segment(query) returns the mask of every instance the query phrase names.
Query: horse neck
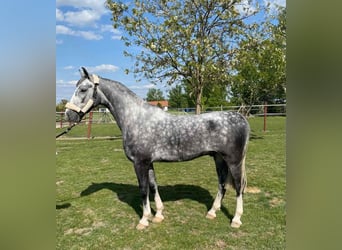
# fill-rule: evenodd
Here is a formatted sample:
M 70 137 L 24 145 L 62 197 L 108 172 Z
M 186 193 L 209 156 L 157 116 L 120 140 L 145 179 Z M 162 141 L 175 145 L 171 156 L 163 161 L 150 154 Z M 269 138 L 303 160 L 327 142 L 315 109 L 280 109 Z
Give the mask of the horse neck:
M 137 117 L 135 114 L 142 114 L 145 109 L 144 101 L 139 98 L 132 92 L 127 88 L 121 84 L 113 81 L 107 80 L 102 84 L 98 85 L 104 95 L 106 100 L 102 104 L 106 106 L 114 117 L 117 123 L 122 131 L 127 128 L 128 124 L 132 124 Z

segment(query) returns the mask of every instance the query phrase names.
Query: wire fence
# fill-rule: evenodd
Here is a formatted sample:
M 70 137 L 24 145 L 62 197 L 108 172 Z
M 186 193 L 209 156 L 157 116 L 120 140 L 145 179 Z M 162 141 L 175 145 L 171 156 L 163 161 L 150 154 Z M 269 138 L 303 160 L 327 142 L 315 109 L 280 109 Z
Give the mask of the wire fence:
M 64 137 L 83 138 L 85 137 L 89 139 L 94 138 L 121 138 L 121 133 L 112 115 L 107 109 L 102 108 L 98 111 L 92 111 L 85 115 L 85 116 L 77 127 L 79 129 L 74 129 L 76 132 Z M 264 121 L 263 130 L 266 131 L 267 123 L 267 117 L 272 116 L 286 116 L 286 104 L 271 104 L 267 105 L 234 106 L 207 107 L 203 113 L 218 111 L 236 111 L 248 117 L 257 117 L 261 116 L 264 117 Z M 56 129 L 59 133 L 62 129 L 72 125 L 66 119 L 64 112 L 56 112 Z M 171 114 L 176 114 L 189 115 L 195 113 L 195 108 L 169 108 L 167 112 Z M 98 127 L 102 129 L 93 129 Z
M 211 112 L 216 111 L 236 111 L 245 115 L 246 116 L 264 116 L 265 112 L 265 108 L 266 110 L 267 116 L 286 116 L 286 104 L 268 104 L 266 105 L 253 105 L 231 106 L 226 106 L 210 107 L 206 107 L 203 113 Z M 187 114 L 195 114 L 195 112 L 196 108 L 169 108 L 168 110 L 169 112 L 173 112 Z

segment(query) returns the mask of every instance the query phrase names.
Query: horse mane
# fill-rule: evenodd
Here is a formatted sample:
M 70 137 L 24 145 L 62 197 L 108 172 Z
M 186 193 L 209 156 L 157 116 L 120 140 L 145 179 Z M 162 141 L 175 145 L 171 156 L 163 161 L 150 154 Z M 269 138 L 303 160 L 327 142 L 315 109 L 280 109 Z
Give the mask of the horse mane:
M 100 77 L 102 80 L 109 83 L 109 86 L 114 85 L 122 92 L 127 95 L 128 95 L 138 101 L 144 101 L 139 97 L 132 91 L 130 89 L 120 82 L 105 78 L 101 77 Z
M 136 102 L 136 103 L 141 104 L 148 108 L 152 108 L 157 110 L 161 110 L 159 107 L 151 105 L 141 98 L 135 93 L 127 87 L 122 83 L 117 81 L 106 78 L 100 77 L 105 83 L 108 83 L 108 86 L 116 86 L 114 87 L 126 96 L 128 96 Z

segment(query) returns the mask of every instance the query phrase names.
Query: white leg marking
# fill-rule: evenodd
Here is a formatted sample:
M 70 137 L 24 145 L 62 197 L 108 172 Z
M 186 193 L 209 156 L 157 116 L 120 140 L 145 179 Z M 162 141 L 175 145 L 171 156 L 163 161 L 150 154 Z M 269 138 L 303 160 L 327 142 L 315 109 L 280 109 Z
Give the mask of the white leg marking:
M 236 207 L 235 215 L 234 217 L 231 224 L 231 227 L 235 228 L 239 228 L 240 227 L 242 223 L 241 221 L 241 217 L 243 213 L 243 203 L 242 194 L 241 194 L 237 197 L 236 202 L 237 200 Z
M 211 219 L 217 218 L 216 217 L 216 211 L 219 210 L 221 206 L 222 196 L 220 191 L 218 191 L 218 192 L 215 199 L 211 209 L 208 212 L 206 218 Z
M 162 201 L 158 192 L 158 190 L 156 190 L 155 196 L 154 200 L 155 200 L 157 212 L 156 212 L 155 216 L 152 221 L 155 223 L 160 223 L 163 219 L 164 221 L 164 215 L 163 217 L 162 212 L 164 208 Z
M 143 215 L 139 222 L 139 223 L 136 227 L 136 229 L 141 230 L 147 227 L 149 224 L 148 220 L 152 217 L 150 205 L 149 198 L 149 193 L 147 193 L 147 198 L 146 203 L 147 204 L 143 205 Z

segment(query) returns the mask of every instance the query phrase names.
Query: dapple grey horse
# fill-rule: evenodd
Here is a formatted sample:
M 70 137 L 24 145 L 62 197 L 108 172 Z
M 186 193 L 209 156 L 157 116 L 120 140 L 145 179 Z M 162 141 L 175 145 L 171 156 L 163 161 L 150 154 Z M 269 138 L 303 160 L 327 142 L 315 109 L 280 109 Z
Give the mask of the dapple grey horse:
M 237 112 L 215 112 L 198 115 L 172 115 L 156 107 L 150 105 L 141 99 L 121 83 L 89 74 L 83 66 L 80 70 L 81 78 L 77 83 L 76 89 L 70 101 L 66 106 L 66 114 L 68 121 L 79 122 L 85 114 L 95 107 L 101 104 L 108 108 L 115 119 L 122 132 L 124 152 L 129 160 L 133 162 L 143 202 L 143 214 L 136 229 L 143 229 L 149 225 L 149 221 L 152 217 L 149 199 L 149 192 L 153 192 L 156 206 L 156 213 L 151 222 L 161 222 L 164 218 L 162 212 L 164 207 L 159 194 L 153 166 L 153 162 L 168 162 L 187 161 L 203 155 L 211 155 L 215 162 L 219 185 L 218 192 L 211 208 L 206 217 L 212 219 L 216 217 L 216 211 L 220 209 L 222 200 L 225 194 L 227 185 L 233 186 L 236 192 L 236 211 L 231 223 L 231 227 L 238 228 L 242 224 L 240 219 L 243 212 L 243 202 L 242 195 L 247 182 L 245 170 L 245 159 L 250 130 L 247 120 Z

